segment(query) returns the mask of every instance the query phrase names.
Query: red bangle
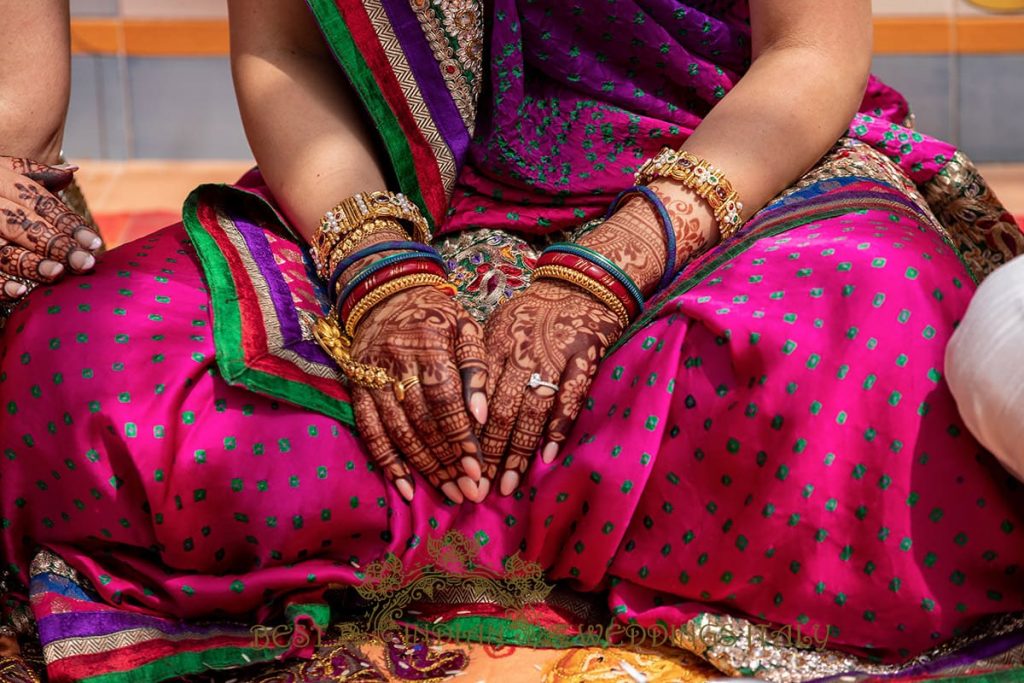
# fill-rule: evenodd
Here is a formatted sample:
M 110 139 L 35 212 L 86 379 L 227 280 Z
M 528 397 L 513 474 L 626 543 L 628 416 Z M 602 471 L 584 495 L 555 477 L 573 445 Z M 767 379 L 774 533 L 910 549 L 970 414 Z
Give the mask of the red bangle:
M 548 265 L 556 265 L 570 268 L 597 282 L 614 294 L 618 300 L 622 303 L 631 319 L 635 318 L 638 314 L 639 310 L 636 302 L 619 280 L 598 265 L 577 255 L 560 252 L 544 252 L 537 261 L 537 267 Z
M 446 278 L 446 272 L 440 264 L 425 259 L 401 262 L 375 273 L 357 286 L 341 305 L 340 320 L 346 320 L 352 309 L 369 293 L 386 282 L 407 275 L 425 273 L 438 275 Z

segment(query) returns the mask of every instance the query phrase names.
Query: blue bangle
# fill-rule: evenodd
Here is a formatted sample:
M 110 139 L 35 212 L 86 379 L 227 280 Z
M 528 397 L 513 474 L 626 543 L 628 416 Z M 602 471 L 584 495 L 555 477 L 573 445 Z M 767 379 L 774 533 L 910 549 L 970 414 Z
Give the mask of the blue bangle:
M 339 309 L 343 306 L 348 297 L 359 284 L 374 274 L 387 267 L 401 262 L 413 260 L 425 260 L 437 262 L 445 270 L 444 261 L 441 256 L 435 253 L 431 254 L 410 251 L 384 257 L 363 269 L 348 283 L 336 301 Z
M 352 254 L 341 261 L 334 269 L 328 283 L 328 296 L 333 296 L 338 280 L 343 272 L 357 262 L 369 256 L 386 251 L 393 251 L 397 250 L 412 251 L 428 254 L 438 254 L 434 248 L 420 242 L 408 241 L 386 241 L 371 245 Z
M 666 288 L 671 283 L 675 276 L 675 269 L 677 242 L 671 219 L 664 204 L 653 190 L 645 186 L 633 186 L 619 193 L 613 201 L 605 217 L 607 221 L 618 208 L 624 198 L 638 193 L 648 200 L 655 209 L 661 221 L 667 242 L 666 249 L 667 258 L 665 270 L 658 286 L 659 290 Z
M 571 254 L 591 262 L 603 269 L 623 285 L 635 302 L 639 311 L 644 310 L 644 298 L 641 290 L 632 278 L 619 266 L 602 254 L 596 251 L 581 245 L 573 243 L 557 243 L 546 248 L 543 252 L 562 253 Z

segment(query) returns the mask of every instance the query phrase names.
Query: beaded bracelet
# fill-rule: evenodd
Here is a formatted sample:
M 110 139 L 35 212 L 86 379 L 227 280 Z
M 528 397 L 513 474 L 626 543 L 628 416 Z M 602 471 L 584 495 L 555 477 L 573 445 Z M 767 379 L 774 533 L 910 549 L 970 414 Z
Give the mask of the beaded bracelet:
M 348 282 L 337 299 L 337 305 L 344 307 L 344 303 L 356 288 L 369 278 L 382 270 L 387 269 L 400 263 L 416 260 L 436 263 L 444 273 L 444 260 L 437 254 L 426 254 L 410 251 L 387 256 L 367 266 Z
M 646 186 L 637 185 L 620 192 L 614 199 L 605 217 L 606 222 L 619 207 L 624 199 L 631 196 L 638 195 L 648 200 L 655 210 L 661 222 L 666 239 L 666 266 L 658 286 L 659 290 L 666 288 L 672 281 L 676 273 L 675 265 L 677 258 L 677 240 L 673 224 L 664 204 L 655 192 Z
M 550 246 L 543 251 L 542 255 L 549 253 L 561 253 L 572 254 L 598 266 L 607 272 L 618 281 L 635 302 L 637 307 L 642 310 L 644 306 L 644 297 L 638 285 L 625 271 L 610 259 L 598 252 L 585 246 L 573 243 L 558 243 Z
M 550 265 L 536 268 L 531 276 L 536 280 L 545 278 L 564 281 L 582 288 L 595 297 L 615 314 L 623 328 L 627 327 L 631 321 L 624 305 L 613 292 L 595 280 L 582 274 L 574 269 L 562 266 Z
M 658 177 L 666 177 L 679 181 L 692 190 L 708 204 L 718 224 L 722 240 L 728 239 L 743 225 L 742 215 L 743 205 L 738 199 L 738 195 L 722 171 L 714 167 L 705 159 L 684 150 L 677 151 L 666 147 L 656 156 L 644 162 L 636 173 L 637 184 L 647 184 Z
M 390 297 L 405 290 L 428 285 L 436 287 L 452 295 L 452 287 L 445 277 L 429 273 L 417 273 L 390 280 L 376 288 L 359 301 L 347 316 L 343 316 L 345 333 L 351 338 L 363 317 L 376 306 Z

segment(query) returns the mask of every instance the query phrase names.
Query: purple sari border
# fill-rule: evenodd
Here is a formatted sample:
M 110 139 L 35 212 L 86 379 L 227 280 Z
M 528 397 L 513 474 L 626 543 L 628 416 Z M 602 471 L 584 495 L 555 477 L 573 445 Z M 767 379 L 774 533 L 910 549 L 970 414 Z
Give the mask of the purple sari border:
M 271 298 L 279 323 L 279 327 L 287 347 L 292 339 L 301 338 L 301 329 L 294 304 L 280 270 L 276 266 L 269 244 L 266 239 L 263 228 L 240 217 L 229 216 L 245 243 L 252 260 L 270 291 Z
M 280 270 L 275 263 L 271 249 L 264 235 L 264 228 L 236 216 L 229 217 L 242 237 L 254 264 L 267 285 L 278 322 L 278 328 L 284 342 L 283 347 L 295 352 L 308 362 L 329 365 L 334 364 L 317 344 L 304 340 L 296 308 Z
M 241 625 L 210 623 L 189 623 L 141 614 L 122 611 L 115 612 L 109 611 L 76 611 L 66 613 L 54 614 L 44 617 L 38 621 L 38 630 L 41 642 L 45 644 L 68 638 L 80 638 L 106 635 L 132 629 L 144 628 L 155 629 L 166 635 L 186 635 L 191 634 L 198 637 L 205 637 L 212 634 L 221 635 L 228 633 L 243 635 L 250 633 L 250 627 Z
M 458 167 L 468 150 L 471 132 L 467 129 L 442 77 L 438 63 L 408 0 L 380 0 L 395 29 L 395 35 L 403 50 L 421 94 L 445 143 L 449 147 Z

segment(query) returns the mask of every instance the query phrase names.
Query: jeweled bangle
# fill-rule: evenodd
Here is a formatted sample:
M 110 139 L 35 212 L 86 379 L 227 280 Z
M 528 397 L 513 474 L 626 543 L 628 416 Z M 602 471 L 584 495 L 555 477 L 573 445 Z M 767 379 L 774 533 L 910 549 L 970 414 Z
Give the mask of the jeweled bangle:
M 607 221 L 619 207 L 624 199 L 633 196 L 641 196 L 651 204 L 659 218 L 666 240 L 666 265 L 661 279 L 658 286 L 658 290 L 664 289 L 670 284 L 676 273 L 675 267 L 677 258 L 677 241 L 674 227 L 665 205 L 655 192 L 648 187 L 637 185 L 620 192 L 614 199 L 605 217 Z
M 601 267 L 618 280 L 636 302 L 638 308 L 642 309 L 644 305 L 644 297 L 638 285 L 625 271 L 610 259 L 598 252 L 585 246 L 573 243 L 556 243 L 545 249 L 543 253 L 567 253 L 579 256 Z
M 534 270 L 532 276 L 534 280 L 545 279 L 554 279 L 567 282 L 583 289 L 592 295 L 614 313 L 623 327 L 627 327 L 631 321 L 623 304 L 610 290 L 591 278 L 587 277 L 579 272 L 567 267 L 550 265 L 539 267 Z
M 394 295 L 405 290 L 428 285 L 450 292 L 450 284 L 443 276 L 425 273 L 419 273 L 402 277 L 389 281 L 375 289 L 360 301 L 351 311 L 347 317 L 343 317 L 345 333 L 352 338 L 359 323 L 365 315 L 377 305 Z
M 375 366 L 361 363 L 353 359 L 350 352 L 351 340 L 341 329 L 333 310 L 328 317 L 317 319 L 312 329 L 314 337 L 323 350 L 329 354 L 334 359 L 345 376 L 353 383 L 371 389 L 380 389 L 394 383 L 394 379 L 385 369 Z
M 324 263 L 335 245 L 347 235 L 368 221 L 381 218 L 389 218 L 403 224 L 408 225 L 414 238 L 425 243 L 430 241 L 431 237 L 428 223 L 416 205 L 401 193 L 381 192 L 359 193 L 342 201 L 332 209 L 326 212 L 310 243 L 312 255 L 320 270 L 326 269 Z
M 414 274 L 431 274 L 447 278 L 446 273 L 442 267 L 433 262 L 418 260 L 395 264 L 381 270 L 366 278 L 349 292 L 344 300 L 339 298 L 338 308 L 342 319 L 347 319 L 353 309 L 357 307 L 362 300 L 370 295 L 373 291 L 391 280 Z
M 413 251 L 425 254 L 439 254 L 433 247 L 418 242 L 406 241 L 395 241 L 391 240 L 375 243 L 347 256 L 343 260 L 333 267 L 331 276 L 328 282 L 328 294 L 333 298 L 338 280 L 347 269 L 365 258 L 388 251 Z
M 333 246 L 327 261 L 327 273 L 331 273 L 339 263 L 355 250 L 359 245 L 370 237 L 382 235 L 388 237 L 390 241 L 402 241 L 393 239 L 397 237 L 408 238 L 408 234 L 401 225 L 392 219 L 371 219 L 350 233 L 342 240 Z
M 644 162 L 636 174 L 636 183 L 647 184 L 659 177 L 674 179 L 691 189 L 709 205 L 716 220 L 723 240 L 732 236 L 743 224 L 742 215 L 743 205 L 734 189 L 722 171 L 714 167 L 706 160 L 684 150 L 674 150 L 665 147 L 658 155 Z
M 391 268 L 397 264 L 416 260 L 436 263 L 444 274 L 444 260 L 437 254 L 426 254 L 410 251 L 390 255 L 382 258 L 365 267 L 348 282 L 337 298 L 337 304 L 341 307 L 355 289 L 369 278 L 383 270 Z

